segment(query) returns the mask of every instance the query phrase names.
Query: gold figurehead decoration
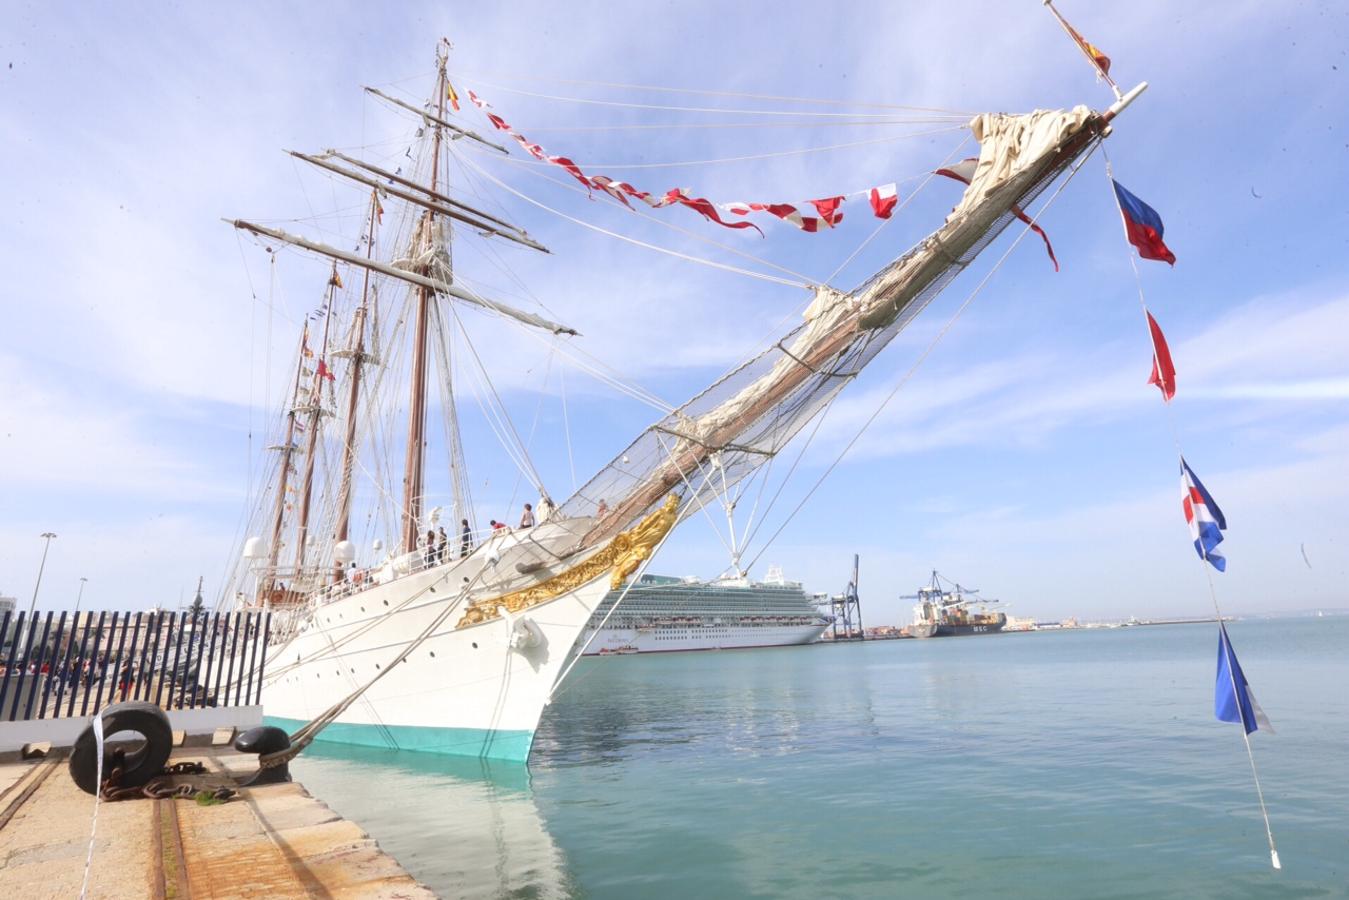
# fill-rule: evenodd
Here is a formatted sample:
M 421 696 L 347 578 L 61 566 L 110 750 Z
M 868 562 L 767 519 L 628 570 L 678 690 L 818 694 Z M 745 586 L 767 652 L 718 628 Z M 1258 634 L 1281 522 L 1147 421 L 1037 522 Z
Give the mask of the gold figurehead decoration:
M 615 536 L 605 547 L 583 562 L 534 586 L 502 596 L 480 599 L 470 604 L 455 628 L 461 628 L 482 623 L 499 617 L 498 608 L 503 607 L 513 614 L 556 598 L 593 580 L 611 569 L 610 589 L 616 589 L 645 561 L 650 558 L 656 547 L 674 526 L 678 518 L 680 497 L 672 492 L 662 504 L 632 528 Z

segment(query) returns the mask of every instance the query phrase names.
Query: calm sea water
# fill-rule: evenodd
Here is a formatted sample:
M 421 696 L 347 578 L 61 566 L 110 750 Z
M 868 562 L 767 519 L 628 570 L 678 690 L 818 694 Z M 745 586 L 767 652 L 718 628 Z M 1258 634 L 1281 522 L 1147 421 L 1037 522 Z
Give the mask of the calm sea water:
M 1074 898 L 1349 897 L 1349 618 L 1246 620 L 1228 628 L 1252 686 L 1278 732 L 1251 736 L 1284 868 L 1272 872 L 1239 726 L 1217 723 L 1212 714 L 1217 640 L 1215 625 L 1167 626 L 585 660 L 545 716 L 528 769 L 414 754 L 314 747 L 292 767 L 298 781 L 364 826 L 420 880 L 447 897 L 1070 897 Z

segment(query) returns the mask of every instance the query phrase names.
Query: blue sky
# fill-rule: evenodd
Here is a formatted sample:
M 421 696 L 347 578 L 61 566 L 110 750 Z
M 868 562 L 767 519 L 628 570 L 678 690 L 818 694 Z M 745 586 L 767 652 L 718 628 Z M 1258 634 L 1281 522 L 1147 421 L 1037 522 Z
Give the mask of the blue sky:
M 397 159 L 415 123 L 362 96 L 363 83 L 414 97 L 429 90 L 435 39 L 451 36 L 455 84 L 479 90 L 518 130 L 589 169 L 747 155 L 854 141 L 885 133 L 874 127 L 618 130 L 594 127 L 745 119 L 593 106 L 517 93 L 697 106 L 744 106 L 748 100 L 603 89 L 571 80 L 704 88 L 977 111 L 1108 103 L 1110 97 L 1038 2 L 1013 3 L 798 4 L 414 4 L 378 14 L 368 5 L 92 8 L 79 18 L 33 5 L 16 11 L 0 42 L 0 127 L 5 135 L 0 258 L 6 274 L 0 368 L 0 593 L 30 599 L 45 530 L 56 531 L 39 606 L 69 605 L 82 575 L 96 608 L 175 604 L 204 575 L 210 597 L 230 567 L 267 413 L 302 316 L 322 290 L 323 264 L 286 253 L 272 287 L 264 253 L 220 222 L 220 216 L 299 221 L 292 229 L 354 237 L 359 194 L 297 167 L 281 150 L 363 146 L 372 160 Z M 1076 2 L 1061 9 L 1112 57 L 1119 82 L 1152 84 L 1106 144 L 1117 178 L 1161 212 L 1178 266 L 1140 262 L 1143 288 L 1175 354 L 1180 392 L 1168 411 L 1146 381 L 1150 360 L 1136 289 L 1100 155 L 1089 162 L 1042 219 L 1064 268 L 1055 275 L 1034 238 L 1024 241 L 836 470 L 770 547 L 761 546 L 1016 236 L 1010 231 L 871 366 L 829 415 L 749 553 L 822 591 L 839 591 L 857 551 L 869 624 L 907 619 L 909 594 L 933 567 L 1039 618 L 1201 614 L 1208 608 L 1207 584 L 1179 514 L 1175 440 L 1226 511 L 1230 527 L 1218 597 L 1234 612 L 1345 605 L 1349 447 L 1349 292 L 1346 288 L 1349 12 L 1333 4 Z M 501 250 L 534 297 L 583 333 L 582 348 L 676 403 L 752 352 L 806 299 L 801 291 L 721 273 L 612 241 L 497 192 L 467 167 L 458 189 L 526 226 L 554 251 L 546 257 Z M 606 171 L 652 191 L 680 185 L 717 200 L 789 200 L 851 191 L 925 172 L 957 148 L 959 133 L 730 165 Z M 603 227 L 726 263 L 738 258 L 695 237 L 709 238 L 821 280 L 871 233 L 875 221 L 854 205 L 839 230 L 816 236 L 765 223 L 766 238 L 719 229 L 680 209 L 662 213 L 683 235 L 539 179 L 528 167 L 467 154 L 467 160 L 521 191 Z M 518 422 L 540 421 L 534 455 L 556 497 L 571 492 L 557 379 L 542 344 L 465 313 Z M 581 479 L 623 447 L 653 413 L 569 372 L 566 398 Z M 846 290 L 934 227 L 957 198 L 956 185 L 931 184 L 833 282 Z M 708 523 L 693 519 L 667 548 L 658 570 L 713 576 L 727 557 Z M 514 472 L 485 450 L 473 477 L 480 516 L 512 516 Z M 477 239 L 456 251 L 462 278 L 502 297 L 518 295 Z M 484 131 L 488 124 L 466 105 L 463 124 Z M 485 430 L 465 417 L 471 442 Z

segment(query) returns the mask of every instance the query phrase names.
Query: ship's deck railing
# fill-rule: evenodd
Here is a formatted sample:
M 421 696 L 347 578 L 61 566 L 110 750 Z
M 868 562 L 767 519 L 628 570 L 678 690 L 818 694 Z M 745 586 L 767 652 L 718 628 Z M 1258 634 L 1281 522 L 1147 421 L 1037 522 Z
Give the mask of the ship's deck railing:
M 555 518 L 530 528 L 497 528 L 487 534 L 475 533 L 467 553 L 463 552 L 462 534 L 457 540 L 447 534 L 448 540 L 428 553 L 425 546 L 369 567 L 351 566 L 339 577 L 336 565 L 320 565 L 301 571 L 276 570 L 276 583 L 283 586 L 288 580 L 292 589 L 280 588 L 275 594 L 283 602 L 271 601 L 270 606 L 278 615 L 273 625 L 273 639 L 285 639 L 294 634 L 312 615 L 314 611 L 332 602 L 430 570 L 445 568 L 447 576 L 459 565 L 473 560 L 494 565 L 506 557 L 541 560 L 559 560 L 558 552 L 562 545 L 571 544 L 594 523 L 588 518 Z M 499 575 L 501 580 L 522 577 L 506 566 Z M 490 591 L 492 584 L 487 583 L 481 587 Z

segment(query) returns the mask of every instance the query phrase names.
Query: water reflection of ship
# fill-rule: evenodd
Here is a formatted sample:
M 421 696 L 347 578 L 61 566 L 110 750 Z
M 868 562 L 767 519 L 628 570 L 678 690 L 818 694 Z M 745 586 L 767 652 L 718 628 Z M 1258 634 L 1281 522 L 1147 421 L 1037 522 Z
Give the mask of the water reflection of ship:
M 293 765 L 297 780 L 347 818 L 357 822 L 414 876 L 440 896 L 519 896 L 559 898 L 576 896 L 577 886 L 568 869 L 565 856 L 549 832 L 531 791 L 529 771 L 523 764 L 321 742 L 314 743 Z
M 977 597 L 978 589 L 968 589 L 939 575 L 934 569 L 930 584 L 918 590 L 917 594 L 900 598 L 919 601 L 914 608 L 914 621 L 905 630 L 911 637 L 920 638 L 999 633 L 1007 622 L 1007 616 L 1001 612 L 989 612 L 987 608 L 1000 602 L 994 599 Z

